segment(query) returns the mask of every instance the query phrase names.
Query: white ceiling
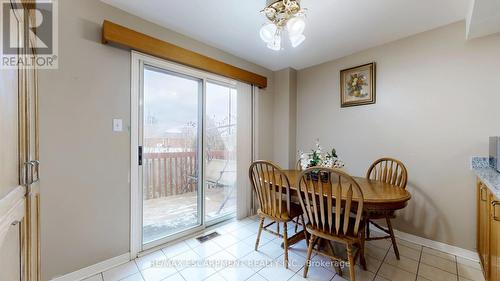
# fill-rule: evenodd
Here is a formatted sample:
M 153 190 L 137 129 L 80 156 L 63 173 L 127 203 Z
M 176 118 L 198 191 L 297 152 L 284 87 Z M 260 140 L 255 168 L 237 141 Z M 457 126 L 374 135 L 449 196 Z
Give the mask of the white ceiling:
M 300 69 L 341 57 L 372 47 L 465 19 L 470 6 L 470 0 L 302 0 L 302 6 L 308 9 L 307 25 L 305 33 L 307 40 L 295 49 L 286 44 L 284 50 L 277 52 L 268 49 L 258 36 L 260 27 L 265 21 L 264 16 L 259 13 L 265 5 L 266 0 L 219 0 L 215 1 L 199 0 L 168 1 L 162 0 L 102 0 L 102 1 L 145 19 L 213 46 L 232 54 L 273 70 L 277 70 L 289 67 Z

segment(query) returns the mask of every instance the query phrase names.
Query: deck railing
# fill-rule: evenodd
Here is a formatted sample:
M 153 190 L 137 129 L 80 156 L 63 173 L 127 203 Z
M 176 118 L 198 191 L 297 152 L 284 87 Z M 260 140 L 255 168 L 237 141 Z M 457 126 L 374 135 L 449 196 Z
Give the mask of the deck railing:
M 145 200 L 164 197 L 192 192 L 197 190 L 197 179 L 196 175 L 197 169 L 196 165 L 197 161 L 196 156 L 196 152 L 153 152 L 151 153 L 144 153 L 143 157 L 144 177 L 144 183 L 143 196 Z M 207 154 L 210 159 L 227 159 L 226 151 L 212 151 Z

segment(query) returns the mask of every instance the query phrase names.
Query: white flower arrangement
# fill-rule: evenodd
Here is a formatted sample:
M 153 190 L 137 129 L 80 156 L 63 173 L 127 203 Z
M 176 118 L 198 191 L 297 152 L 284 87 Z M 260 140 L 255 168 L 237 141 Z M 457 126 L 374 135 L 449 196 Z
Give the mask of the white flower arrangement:
M 341 160 L 339 158 L 336 153 L 336 150 L 333 148 L 331 152 L 323 153 L 320 143 L 318 138 L 316 141 L 316 148 L 310 153 L 305 153 L 299 150 L 300 163 L 301 169 L 304 170 L 311 167 L 319 167 L 334 168 L 338 169 L 344 167 L 345 163 Z

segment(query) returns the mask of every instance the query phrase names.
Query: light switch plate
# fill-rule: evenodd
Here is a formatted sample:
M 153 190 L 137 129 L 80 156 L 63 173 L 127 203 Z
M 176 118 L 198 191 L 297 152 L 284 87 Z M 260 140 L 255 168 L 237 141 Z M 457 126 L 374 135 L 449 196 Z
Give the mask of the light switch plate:
M 123 129 L 123 123 L 122 119 L 113 119 L 113 131 L 116 132 L 121 132 Z

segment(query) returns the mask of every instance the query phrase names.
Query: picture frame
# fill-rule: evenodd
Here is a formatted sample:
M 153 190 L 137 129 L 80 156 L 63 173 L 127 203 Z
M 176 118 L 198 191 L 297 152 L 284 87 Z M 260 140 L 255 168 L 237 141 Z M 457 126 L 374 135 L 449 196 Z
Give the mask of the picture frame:
M 365 64 L 346 69 L 340 70 L 340 90 L 341 106 L 342 108 L 356 106 L 372 104 L 376 104 L 376 62 Z

